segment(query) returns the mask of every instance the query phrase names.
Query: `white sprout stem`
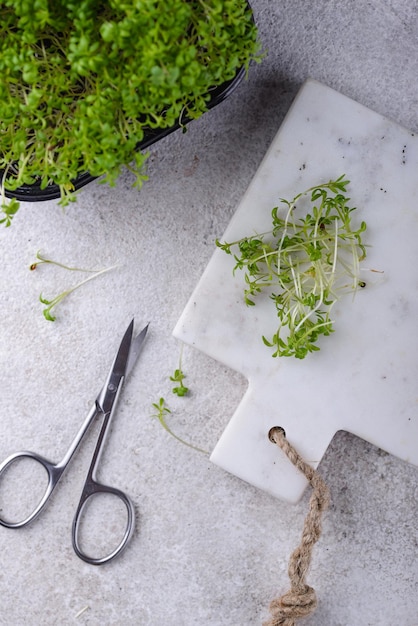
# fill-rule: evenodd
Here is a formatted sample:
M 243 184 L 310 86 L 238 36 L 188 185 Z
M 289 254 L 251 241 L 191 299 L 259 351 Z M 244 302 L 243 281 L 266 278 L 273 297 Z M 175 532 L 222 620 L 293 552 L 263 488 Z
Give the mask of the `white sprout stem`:
M 40 263 L 51 264 L 62 268 L 67 270 L 98 275 L 100 273 L 104 271 L 108 271 L 116 267 L 116 265 L 110 268 L 105 268 L 104 270 L 90 269 L 75 267 L 69 266 L 64 264 L 57 261 L 51 260 L 45 257 L 38 251 L 36 256 Z
M 300 274 L 296 275 L 291 255 L 288 255 L 289 264 L 293 280 L 295 291 L 296 298 L 296 302 L 291 315 L 290 316 L 290 320 L 289 325 L 290 327 L 294 326 L 296 318 L 301 308 L 301 306 L 303 311 L 304 310 L 302 305 L 301 304 L 302 296 L 302 292 L 300 280 Z
M 294 208 L 294 204 L 292 204 L 289 208 L 285 219 L 283 231 L 279 244 L 277 251 L 277 258 L 278 274 L 280 274 L 281 268 L 281 253 L 284 239 L 287 233 L 288 228 L 288 224 L 291 213 Z
M 294 283 L 296 295 L 299 298 L 301 298 L 300 285 L 297 278 L 295 273 L 291 255 L 288 255 L 289 264 L 292 276 Z
M 317 243 L 318 233 L 319 222 L 322 216 L 322 210 L 321 211 L 318 217 L 315 222 L 314 235 L 314 240 L 315 248 L 317 247 Z M 322 207 L 320 208 L 322 209 Z
M 68 295 L 77 289 L 93 279 L 118 267 L 118 265 L 113 265 L 113 266 L 106 268 L 103 269 L 98 271 L 92 275 L 89 276 L 85 279 L 67 291 L 66 294 Z
M 357 282 L 359 274 L 359 262 L 357 250 L 357 246 L 352 241 L 351 245 L 353 262 L 353 271 L 354 285 L 355 289 L 357 286 Z
M 263 250 L 263 254 L 258 257 L 253 261 L 251 261 L 257 263 L 262 260 L 263 260 L 269 270 L 268 275 L 268 279 L 271 280 L 274 272 L 272 268 L 271 264 L 269 261 L 269 257 L 274 256 L 276 255 L 276 251 L 267 252 L 266 250 Z
M 358 256 L 355 244 L 351 240 L 345 247 L 346 251 L 350 253 L 352 259 L 352 263 L 351 267 L 340 255 L 339 263 L 344 270 L 347 275 L 352 277 L 353 283 L 352 287 L 356 290 L 357 284 L 357 280 L 359 275 L 360 269 Z
M 352 277 L 353 279 L 355 276 L 352 267 L 350 267 L 346 261 L 344 261 L 340 256 L 339 262 L 341 266 L 345 271 L 347 275 Z
M 322 276 L 319 272 L 320 295 L 319 299 L 315 306 L 312 310 L 305 314 L 305 315 L 295 328 L 295 332 L 297 332 L 304 323 L 322 306 L 323 302 L 324 293 Z
M 334 220 L 335 226 L 335 240 L 334 253 L 332 269 L 332 274 L 335 275 L 337 263 L 338 243 L 338 224 L 337 220 Z

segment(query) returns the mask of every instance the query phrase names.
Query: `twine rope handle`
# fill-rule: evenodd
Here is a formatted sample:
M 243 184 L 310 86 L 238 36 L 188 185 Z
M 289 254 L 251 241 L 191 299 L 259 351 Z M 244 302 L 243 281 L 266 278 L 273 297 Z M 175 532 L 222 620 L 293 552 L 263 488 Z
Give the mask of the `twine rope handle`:
M 305 461 L 288 441 L 284 430 L 280 427 L 273 427 L 269 433 L 270 440 L 279 446 L 296 468 L 302 472 L 309 482 L 313 490 L 309 503 L 309 510 L 305 520 L 300 544 L 294 551 L 289 559 L 288 573 L 290 581 L 290 590 L 280 597 L 273 599 L 270 605 L 271 618 L 262 626 L 294 626 L 299 618 L 306 617 L 313 613 L 317 605 L 315 590 L 306 583 L 306 577 L 311 561 L 313 547 L 320 537 L 322 528 L 322 514 L 329 504 L 330 498 L 328 488 L 320 475 Z

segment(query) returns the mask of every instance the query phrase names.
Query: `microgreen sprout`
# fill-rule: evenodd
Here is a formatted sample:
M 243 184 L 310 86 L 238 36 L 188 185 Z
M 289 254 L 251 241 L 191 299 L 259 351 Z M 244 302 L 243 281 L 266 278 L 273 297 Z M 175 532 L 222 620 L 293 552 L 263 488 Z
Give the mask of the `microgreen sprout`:
M 255 297 L 267 290 L 274 303 L 279 321 L 278 329 L 271 338 L 262 337 L 264 344 L 273 349 L 273 356 L 293 356 L 302 359 L 310 352 L 320 350 L 316 344 L 320 336 L 329 336 L 333 331 L 333 321 L 330 315 L 333 305 L 343 293 L 365 286 L 364 281 L 359 281 L 359 262 L 366 257 L 366 250 L 362 240 L 362 233 L 367 229 L 364 221 L 354 230 L 351 223 L 352 212 L 356 209 L 348 206 L 349 198 L 345 195 L 349 182 L 343 174 L 338 179 L 316 186 L 296 195 L 291 201 L 281 199 L 281 207 L 275 207 L 272 211 L 272 228 L 269 232 L 240 239 L 231 243 L 216 241 L 217 246 L 228 254 L 233 252 L 236 263 L 234 270 L 244 270 L 245 286 L 244 295 L 245 303 L 249 306 L 255 305 Z M 307 204 L 304 216 L 297 217 L 298 210 Z
M 186 376 L 184 374 L 181 369 L 176 369 L 174 372 L 173 376 L 170 376 L 170 380 L 174 382 L 178 382 L 180 384 L 177 386 L 173 387 L 172 392 L 176 394 L 180 397 L 185 396 L 188 392 L 188 387 L 183 386 L 183 381 Z
M 158 419 L 162 427 L 172 436 L 177 440 L 183 444 L 195 450 L 207 455 L 208 452 L 184 440 L 180 437 L 174 433 L 168 425 L 166 419 L 167 415 L 171 414 L 171 411 L 166 404 L 165 399 L 161 397 L 157 403 L 153 403 L 152 406 L 155 411 L 152 415 L 152 417 Z
M 56 318 L 52 311 L 59 303 L 80 287 L 95 278 L 114 269 L 116 265 L 100 270 L 92 270 L 75 267 L 71 267 L 62 263 L 46 258 L 38 251 L 36 255 L 37 261 L 31 264 L 29 270 L 34 271 L 40 264 L 51 264 L 70 271 L 78 271 L 92 274 L 72 287 L 60 293 L 52 299 L 45 298 L 41 293 L 39 297 L 39 301 L 46 306 L 43 310 L 43 314 L 46 320 L 55 322 Z
M 165 418 L 167 414 L 171 414 L 171 411 L 166 405 L 165 399 L 162 396 L 157 403 L 153 403 L 152 406 L 157 412 L 153 414 L 152 413 L 152 417 L 157 418 L 163 426 L 165 429 L 166 427 Z
M 183 373 L 182 366 L 182 352 L 181 350 L 179 361 L 179 365 L 177 369 L 175 369 L 174 374 L 170 377 L 170 381 L 175 382 L 180 384 L 172 388 L 172 392 L 180 397 L 185 396 L 189 391 L 188 387 L 184 386 L 183 381 L 187 376 Z

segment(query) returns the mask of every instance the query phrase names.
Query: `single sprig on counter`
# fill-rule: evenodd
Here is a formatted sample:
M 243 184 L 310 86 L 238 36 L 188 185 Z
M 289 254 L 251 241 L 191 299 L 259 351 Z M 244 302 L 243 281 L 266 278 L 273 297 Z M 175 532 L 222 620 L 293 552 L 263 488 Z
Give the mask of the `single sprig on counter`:
M 281 205 L 272 209 L 272 230 L 262 234 L 246 237 L 230 243 L 217 240 L 216 245 L 225 252 L 234 255 L 236 263 L 233 271 L 243 270 L 245 282 L 244 299 L 247 306 L 254 306 L 256 297 L 267 291 L 274 303 L 279 321 L 278 329 L 271 338 L 262 337 L 264 344 L 273 349 L 273 356 L 292 356 L 303 359 L 308 353 L 319 350 L 318 339 L 333 332 L 333 321 L 330 314 L 333 306 L 343 293 L 356 290 L 359 285 L 359 264 L 366 256 L 366 249 L 361 236 L 366 230 L 366 224 L 363 220 L 357 228 L 353 228 L 351 220 L 355 207 L 349 207 L 350 198 L 346 196 L 349 181 L 343 175 L 336 179 L 310 188 L 298 194 L 292 200 L 280 199 Z
M 78 272 L 89 273 L 90 275 L 82 281 L 58 294 L 58 295 L 51 299 L 46 299 L 41 293 L 38 300 L 46 306 L 43 310 L 43 314 L 46 320 L 51 321 L 55 321 L 56 317 L 51 311 L 63 300 L 77 289 L 91 280 L 114 269 L 116 265 L 99 270 L 92 270 L 69 266 L 57 261 L 48 258 L 44 256 L 38 251 L 36 255 L 36 261 L 30 265 L 29 270 L 34 271 L 39 265 L 46 264 L 54 265 L 69 271 Z
M 178 368 L 174 370 L 173 376 L 170 376 L 170 381 L 174 382 L 178 384 L 171 389 L 173 393 L 180 397 L 184 397 L 189 392 L 189 388 L 184 385 L 183 382 L 186 377 L 183 371 L 182 366 L 182 359 L 183 349 L 181 348 L 179 360 Z
M 180 397 L 185 396 L 188 392 L 188 388 L 183 383 L 184 378 L 186 377 L 181 368 L 175 370 L 173 376 L 170 376 L 170 380 L 179 384 L 172 388 L 172 392 Z
M 164 398 L 161 396 L 158 402 L 152 403 L 152 407 L 154 411 L 151 417 L 156 418 L 164 429 L 169 434 L 178 441 L 186 446 L 204 454 L 208 455 L 207 451 L 194 445 L 175 434 L 172 430 L 168 425 L 166 420 L 167 416 L 171 414 L 171 411 L 168 407 Z
M 167 423 L 167 417 L 173 413 L 168 406 L 164 397 L 160 397 L 158 402 L 152 403 L 153 412 L 151 417 L 158 419 L 164 430 L 180 442 L 193 449 L 208 455 L 209 452 L 183 439 L 172 431 L 172 430 Z M 182 366 L 183 346 L 181 346 L 178 366 L 169 378 L 171 382 L 177 383 L 171 390 L 173 394 L 182 397 L 186 396 L 189 392 L 189 388 L 185 386 L 183 382 L 186 376 L 183 371 Z

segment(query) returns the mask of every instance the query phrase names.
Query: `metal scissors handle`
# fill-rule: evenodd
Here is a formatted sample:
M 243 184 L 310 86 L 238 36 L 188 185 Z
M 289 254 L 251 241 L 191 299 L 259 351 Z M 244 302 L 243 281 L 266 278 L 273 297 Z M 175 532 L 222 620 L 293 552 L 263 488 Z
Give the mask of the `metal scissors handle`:
M 92 407 L 61 461 L 55 464 L 39 454 L 28 451 L 17 452 L 6 458 L 0 466 L 0 481 L 2 476 L 11 465 L 19 460 L 28 458 L 40 464 L 46 471 L 48 478 L 46 490 L 31 514 L 19 521 L 9 521 L 0 517 L 0 525 L 9 528 L 22 528 L 37 518 L 48 502 L 54 490 L 71 461 L 89 428 L 96 419 L 101 417 L 103 421 L 98 436 L 92 459 L 82 491 L 79 503 L 72 523 L 72 541 L 75 552 L 81 559 L 90 564 L 98 565 L 108 562 L 117 556 L 125 547 L 133 533 L 135 516 L 134 507 L 128 496 L 120 490 L 103 484 L 97 481 L 96 474 L 105 441 L 123 383 L 136 362 L 148 329 L 148 325 L 133 339 L 133 331 L 134 321 L 132 320 L 125 333 L 111 368 L 104 384 Z M 122 501 L 126 508 L 127 514 L 127 522 L 125 531 L 121 541 L 114 550 L 105 556 L 96 558 L 86 554 L 81 547 L 80 532 L 84 508 L 90 498 L 101 494 L 111 494 Z

